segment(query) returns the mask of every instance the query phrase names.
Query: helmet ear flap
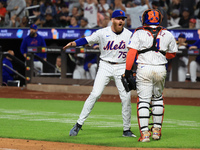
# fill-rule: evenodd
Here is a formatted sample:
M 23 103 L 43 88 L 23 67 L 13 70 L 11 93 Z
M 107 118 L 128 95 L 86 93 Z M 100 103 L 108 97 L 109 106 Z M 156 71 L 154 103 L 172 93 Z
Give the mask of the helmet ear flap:
M 142 18 L 142 24 L 143 26 L 145 22 L 145 18 L 146 14 L 151 10 L 149 8 L 147 11 L 146 9 L 143 13 Z

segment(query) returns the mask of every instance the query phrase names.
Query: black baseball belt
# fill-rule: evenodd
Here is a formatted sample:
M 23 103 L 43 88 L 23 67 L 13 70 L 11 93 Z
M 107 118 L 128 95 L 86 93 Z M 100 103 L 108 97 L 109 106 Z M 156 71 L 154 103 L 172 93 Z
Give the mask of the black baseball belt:
M 100 60 L 101 60 L 108 63 L 113 64 L 122 64 L 126 62 L 113 62 L 104 60 L 100 58 Z

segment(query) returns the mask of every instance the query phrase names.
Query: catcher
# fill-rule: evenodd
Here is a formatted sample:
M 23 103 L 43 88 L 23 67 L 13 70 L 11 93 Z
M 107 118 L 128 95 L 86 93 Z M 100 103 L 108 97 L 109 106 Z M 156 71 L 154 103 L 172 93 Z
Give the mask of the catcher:
M 138 97 L 137 100 L 137 111 L 138 123 L 141 136 L 137 141 L 145 142 L 149 142 L 152 133 L 152 139 L 157 140 L 161 139 L 161 132 L 164 113 L 163 92 L 165 82 L 166 74 L 167 73 L 165 64 L 167 63 L 167 59 L 171 59 L 175 56 L 177 51 L 178 51 L 176 42 L 174 36 L 168 31 L 161 26 L 159 26 L 162 20 L 161 13 L 157 10 L 153 10 L 149 9 L 144 12 L 142 16 L 142 21 L 143 27 L 137 28 L 132 36 L 128 45 L 129 50 L 127 55 L 126 64 L 125 78 L 129 81 L 130 75 L 132 74 L 131 69 L 134 63 L 137 54 L 137 64 L 136 84 Z M 150 111 L 149 113 L 150 105 L 152 108 L 151 113 L 153 120 L 153 125 L 150 131 L 149 126 Z

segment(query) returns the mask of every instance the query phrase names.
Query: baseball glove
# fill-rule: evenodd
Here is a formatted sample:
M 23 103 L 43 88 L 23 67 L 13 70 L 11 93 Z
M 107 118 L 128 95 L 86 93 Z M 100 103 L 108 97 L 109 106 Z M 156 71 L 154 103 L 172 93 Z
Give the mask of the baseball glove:
M 132 90 L 136 90 L 136 72 L 129 71 L 128 76 L 127 73 L 123 74 L 121 77 L 121 80 L 126 91 L 128 92 Z M 126 77 L 125 75 L 126 74 Z

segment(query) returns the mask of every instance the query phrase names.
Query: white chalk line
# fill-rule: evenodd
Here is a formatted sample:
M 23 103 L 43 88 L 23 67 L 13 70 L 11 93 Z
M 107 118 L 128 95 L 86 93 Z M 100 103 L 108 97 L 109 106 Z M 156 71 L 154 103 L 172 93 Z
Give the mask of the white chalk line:
M 20 149 L 16 149 L 4 148 L 0 148 L 0 150 L 18 150 Z
M 65 113 L 61 114 L 57 112 L 48 112 L 42 111 L 36 112 L 28 110 L 16 110 L 0 109 L 0 119 L 16 120 L 20 120 L 40 122 L 52 122 L 68 124 L 72 124 L 72 125 L 77 121 L 79 114 L 73 113 Z M 122 116 L 120 115 L 93 115 L 91 113 L 87 120 L 87 124 L 93 126 L 102 128 L 107 127 L 122 127 Z M 188 129 L 188 128 L 196 130 L 200 130 L 200 122 L 199 122 L 192 120 L 184 120 L 168 119 L 164 119 L 163 123 L 164 123 L 165 128 L 169 128 L 184 129 L 182 128 Z M 132 127 L 138 127 L 137 120 L 137 116 L 132 115 L 131 124 Z M 93 119 L 97 120 L 98 118 L 98 122 Z M 176 127 L 178 126 L 179 128 Z

